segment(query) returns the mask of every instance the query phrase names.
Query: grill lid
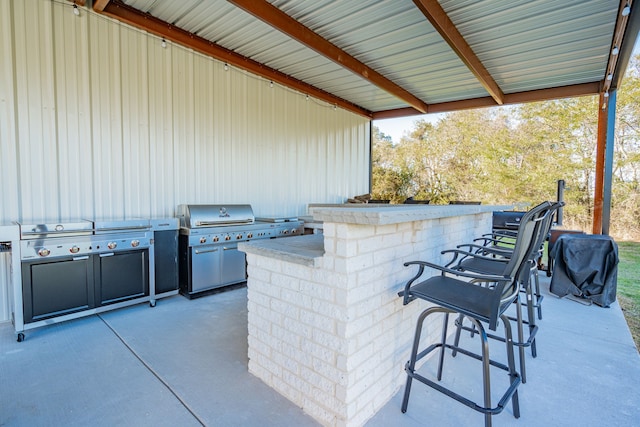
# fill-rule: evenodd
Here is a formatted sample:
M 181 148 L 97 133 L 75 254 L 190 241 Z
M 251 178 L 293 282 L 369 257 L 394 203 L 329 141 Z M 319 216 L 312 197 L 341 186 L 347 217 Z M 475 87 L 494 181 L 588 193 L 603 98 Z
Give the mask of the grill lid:
M 27 239 L 40 239 L 50 237 L 67 236 L 90 235 L 93 231 L 93 222 L 81 219 L 52 219 L 39 222 L 17 221 L 20 228 L 20 237 L 22 240 Z
M 178 206 L 177 215 L 180 218 L 180 227 L 190 229 L 208 227 L 243 224 L 253 224 L 255 220 L 252 209 L 250 205 L 195 205 L 183 204 Z
M 150 219 L 127 217 L 111 217 L 109 218 L 97 218 L 93 220 L 95 234 L 103 234 L 115 232 L 138 231 L 143 231 L 151 228 Z

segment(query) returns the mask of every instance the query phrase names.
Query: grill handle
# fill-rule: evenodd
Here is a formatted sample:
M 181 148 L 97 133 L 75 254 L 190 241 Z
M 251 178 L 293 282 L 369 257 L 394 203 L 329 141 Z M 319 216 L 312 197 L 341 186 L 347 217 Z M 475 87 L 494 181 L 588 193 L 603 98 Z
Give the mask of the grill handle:
M 212 248 L 214 249 L 200 250 L 195 250 L 195 254 L 201 254 L 215 252 L 219 250 L 219 248 Z
M 234 220 L 220 221 L 206 221 L 202 220 L 196 222 L 196 227 L 220 226 L 230 225 L 245 224 L 251 224 L 255 222 L 251 220 L 240 220 L 232 221 Z

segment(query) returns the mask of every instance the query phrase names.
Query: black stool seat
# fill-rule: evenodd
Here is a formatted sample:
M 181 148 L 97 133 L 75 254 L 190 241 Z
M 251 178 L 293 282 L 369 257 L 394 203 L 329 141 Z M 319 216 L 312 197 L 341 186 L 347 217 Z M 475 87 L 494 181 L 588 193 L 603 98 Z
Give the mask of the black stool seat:
M 444 307 L 456 310 L 456 312 L 476 318 L 489 324 L 492 319 L 492 314 L 495 310 L 491 303 L 494 296 L 494 291 L 490 288 L 452 278 L 445 276 L 436 276 L 420 283 L 416 284 L 411 287 L 411 294 L 415 297 L 429 301 Z M 512 301 L 506 301 L 498 308 L 501 313 L 507 309 Z M 491 325 L 495 327 L 489 329 L 496 330 L 495 325 Z

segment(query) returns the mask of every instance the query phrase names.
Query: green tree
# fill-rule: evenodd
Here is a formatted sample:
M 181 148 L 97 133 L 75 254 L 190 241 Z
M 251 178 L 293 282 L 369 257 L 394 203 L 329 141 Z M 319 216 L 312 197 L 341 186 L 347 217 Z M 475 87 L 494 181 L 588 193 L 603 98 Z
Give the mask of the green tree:
M 631 62 L 622 85 L 617 94 L 616 121 L 614 166 L 612 188 L 611 233 L 623 239 L 631 239 L 640 240 L 640 56 L 636 56 Z
M 598 96 L 584 97 L 449 113 L 434 124 L 421 120 L 416 121 L 412 132 L 395 145 L 389 138 L 374 131 L 373 178 L 373 192 L 376 198 L 384 198 L 400 204 L 406 197 L 429 199 L 434 203 L 446 203 L 451 200 L 476 200 L 492 204 L 534 204 L 542 200 L 555 198 L 558 179 L 565 180 L 567 187 L 565 194 L 566 205 L 564 219 L 567 227 L 591 231 L 597 134 Z M 640 238 L 640 58 L 634 58 L 617 97 L 613 194 L 611 233 L 622 238 Z

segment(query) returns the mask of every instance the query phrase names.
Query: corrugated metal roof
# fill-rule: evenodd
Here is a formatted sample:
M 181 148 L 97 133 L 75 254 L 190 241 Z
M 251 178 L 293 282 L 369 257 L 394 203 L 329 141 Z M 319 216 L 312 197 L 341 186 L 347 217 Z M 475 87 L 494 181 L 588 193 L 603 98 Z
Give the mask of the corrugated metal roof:
M 505 95 L 536 90 L 604 81 L 621 0 L 482 0 L 440 0 L 439 4 L 479 61 Z M 488 90 L 411 0 L 380 1 L 376 0 L 345 1 L 325 0 L 267 0 L 270 4 L 391 82 L 428 104 L 490 97 Z M 411 107 L 409 102 L 381 85 L 325 56 L 230 2 L 222 0 L 122 0 L 127 5 L 287 75 L 373 112 Z
M 493 1 L 479 2 L 471 0 L 450 0 L 441 2 L 442 6 L 466 40 L 505 93 L 509 93 L 601 80 L 604 76 L 617 13 L 618 2 L 614 0 L 608 1 L 563 0 L 545 1 Z

